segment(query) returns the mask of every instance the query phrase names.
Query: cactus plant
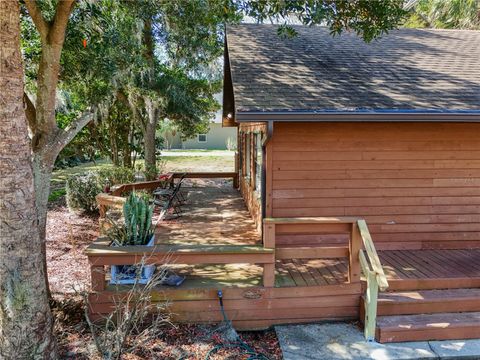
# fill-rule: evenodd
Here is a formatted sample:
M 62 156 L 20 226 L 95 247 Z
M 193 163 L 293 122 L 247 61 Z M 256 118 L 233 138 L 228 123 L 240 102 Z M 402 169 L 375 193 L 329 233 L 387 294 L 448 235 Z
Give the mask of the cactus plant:
M 150 240 L 154 233 L 154 229 L 152 225 L 153 206 L 149 205 L 148 197 L 137 195 L 132 192 L 127 199 L 123 207 L 124 224 L 123 229 L 117 229 L 109 234 L 115 244 L 120 246 L 133 245 L 146 245 Z M 116 236 L 121 234 L 122 236 Z

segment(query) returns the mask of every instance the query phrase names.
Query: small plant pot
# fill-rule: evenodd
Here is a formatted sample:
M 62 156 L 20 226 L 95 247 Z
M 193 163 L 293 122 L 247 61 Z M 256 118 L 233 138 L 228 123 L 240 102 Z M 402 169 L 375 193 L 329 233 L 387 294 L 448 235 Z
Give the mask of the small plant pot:
M 122 285 L 127 284 L 133 284 L 137 283 L 142 284 L 146 284 L 150 280 L 154 273 L 156 266 L 154 265 L 111 265 L 111 277 L 110 284 Z M 153 247 L 155 243 L 155 236 L 153 235 L 150 240 L 145 246 Z

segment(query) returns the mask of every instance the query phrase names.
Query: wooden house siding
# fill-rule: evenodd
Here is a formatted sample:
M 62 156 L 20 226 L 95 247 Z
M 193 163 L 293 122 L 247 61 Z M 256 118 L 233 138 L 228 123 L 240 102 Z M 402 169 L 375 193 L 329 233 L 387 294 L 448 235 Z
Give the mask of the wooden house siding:
M 376 245 L 380 249 L 472 248 L 480 245 L 480 124 L 474 123 L 275 123 L 272 140 L 272 167 L 267 170 L 267 203 L 271 201 L 273 217 L 337 216 L 358 216 L 366 219 Z M 297 238 L 288 240 L 300 243 L 316 241 L 305 234 L 298 234 Z M 340 242 L 345 240 L 328 236 L 317 241 Z
M 263 135 L 266 131 L 264 123 L 253 123 L 249 124 L 243 124 L 239 126 L 239 138 L 237 142 L 239 148 L 240 158 L 240 164 L 239 164 L 241 171 L 239 179 L 239 189 L 245 201 L 246 205 L 256 224 L 259 231 L 261 230 L 262 224 L 262 207 L 261 192 L 255 189 L 256 171 L 254 151 L 255 152 L 256 139 L 255 134 L 260 133 Z M 249 177 L 245 177 L 247 163 L 245 158 L 247 151 L 245 141 L 245 137 L 249 137 L 250 150 L 249 173 Z

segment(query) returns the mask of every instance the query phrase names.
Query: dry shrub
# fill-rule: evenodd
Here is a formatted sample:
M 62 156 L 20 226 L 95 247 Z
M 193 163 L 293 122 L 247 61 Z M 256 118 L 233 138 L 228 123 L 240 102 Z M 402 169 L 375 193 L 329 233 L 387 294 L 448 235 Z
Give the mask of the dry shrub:
M 171 325 L 167 308 L 168 303 L 154 303 L 150 302 L 152 292 L 160 285 L 166 274 L 166 267 L 159 268 L 145 286 L 137 282 L 131 286 L 130 290 L 126 292 L 120 290 L 120 285 L 116 286 L 116 293 L 113 310 L 110 314 L 97 321 L 91 320 L 88 310 L 89 308 L 88 293 L 84 292 L 85 310 L 85 315 L 96 349 L 103 359 L 113 360 L 120 359 L 122 354 L 133 353 L 147 343 L 159 337 L 167 325 Z M 139 266 L 145 266 L 144 258 Z

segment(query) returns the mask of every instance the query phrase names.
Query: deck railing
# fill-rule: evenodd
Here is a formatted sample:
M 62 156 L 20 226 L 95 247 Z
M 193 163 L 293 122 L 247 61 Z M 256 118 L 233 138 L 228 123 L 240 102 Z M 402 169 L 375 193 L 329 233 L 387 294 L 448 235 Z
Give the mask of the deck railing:
M 86 251 L 90 265 L 92 285 L 92 291 L 105 291 L 106 277 L 105 266 L 114 265 L 130 265 L 142 263 L 159 265 L 164 264 L 182 264 L 187 265 L 210 264 L 225 264 L 246 263 L 263 265 L 270 264 L 275 264 L 274 251 L 261 246 L 249 245 L 180 245 L 158 244 L 152 247 L 146 246 L 134 246 L 112 247 L 111 242 L 106 238 L 100 237 L 89 246 Z M 264 286 L 268 285 L 271 279 L 268 278 L 266 283 L 264 274 Z
M 130 191 L 150 190 L 154 190 L 166 182 L 163 180 L 154 180 L 152 181 L 148 181 L 125 184 L 121 184 L 113 189 L 110 194 L 103 193 L 96 195 L 96 200 L 99 207 L 100 221 L 104 218 L 108 208 L 113 208 L 122 209 L 125 199 L 122 195 Z M 232 178 L 234 188 L 237 188 L 238 178 L 238 174 L 234 172 L 192 172 L 182 173 L 173 173 L 172 182 L 175 179 L 183 177 L 188 178 L 206 178 L 210 179 L 215 178 Z
M 366 279 L 365 310 L 365 336 L 367 340 L 372 340 L 375 332 L 378 290 L 384 291 L 389 287 L 365 220 L 354 217 L 301 217 L 297 218 L 264 218 L 264 233 L 263 238 L 265 247 L 275 249 L 275 259 L 299 259 L 348 258 L 348 283 L 360 283 L 362 271 Z M 307 236 L 341 234 L 349 236 L 348 246 L 344 245 L 293 246 L 286 244 L 278 245 L 276 239 L 297 236 L 299 235 L 303 237 Z M 275 268 L 269 269 L 273 276 Z
M 92 290 L 96 292 L 105 291 L 106 277 L 106 266 L 113 265 L 131 265 L 141 263 L 162 265 L 166 263 L 185 264 L 227 264 L 244 263 L 257 264 L 263 266 L 263 287 L 273 287 L 275 280 L 274 274 L 275 260 L 274 250 L 261 245 L 186 245 L 182 246 L 172 245 L 155 245 L 154 247 L 140 246 L 111 247 L 111 241 L 104 237 L 100 237 L 89 246 L 86 251 L 90 265 Z M 108 208 L 122 209 L 125 199 L 122 195 L 131 190 L 152 190 L 158 187 L 163 180 L 151 181 L 119 185 L 111 194 L 99 194 L 96 198 L 100 211 L 100 223 L 101 227 Z M 232 178 L 236 187 L 237 173 L 216 172 L 202 173 L 175 173 L 173 178 L 179 178 L 185 175 L 186 178 Z
M 375 337 L 376 320 L 377 314 L 378 291 L 385 291 L 389 285 L 379 258 L 365 220 L 358 220 L 357 223 L 358 233 L 359 231 L 362 241 L 364 250 L 362 249 L 359 253 L 359 258 L 362 271 L 365 275 L 367 287 L 366 288 L 364 304 L 365 304 L 364 332 L 365 338 L 369 341 L 373 341 Z

